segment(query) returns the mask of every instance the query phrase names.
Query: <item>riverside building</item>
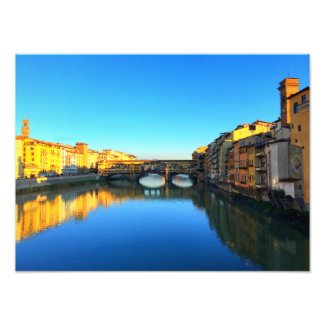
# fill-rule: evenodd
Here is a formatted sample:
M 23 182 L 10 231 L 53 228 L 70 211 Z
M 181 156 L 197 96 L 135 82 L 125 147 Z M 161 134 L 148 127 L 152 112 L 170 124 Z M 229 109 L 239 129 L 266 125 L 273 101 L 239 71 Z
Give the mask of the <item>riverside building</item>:
M 65 144 L 57 143 L 30 138 L 30 125 L 28 120 L 24 119 L 22 123 L 21 135 L 16 136 L 16 179 L 27 178 L 36 178 L 40 176 L 71 175 L 82 174 L 92 172 L 97 172 L 99 162 L 105 163 L 105 161 L 114 159 L 123 160 L 135 160 L 135 156 L 126 154 L 122 152 L 110 150 L 110 157 L 104 149 L 104 154 L 88 148 L 88 144 L 79 141 L 75 146 Z
M 270 201 L 281 208 L 309 209 L 309 193 L 309 87 L 299 90 L 299 78 L 287 78 L 280 82 L 280 118 L 272 123 L 257 120 L 253 123 L 240 125 L 232 131 L 223 133 L 208 146 L 204 156 L 204 169 L 205 181 L 231 192 L 235 192 L 252 197 L 258 200 Z M 192 157 L 197 157 L 194 152 Z

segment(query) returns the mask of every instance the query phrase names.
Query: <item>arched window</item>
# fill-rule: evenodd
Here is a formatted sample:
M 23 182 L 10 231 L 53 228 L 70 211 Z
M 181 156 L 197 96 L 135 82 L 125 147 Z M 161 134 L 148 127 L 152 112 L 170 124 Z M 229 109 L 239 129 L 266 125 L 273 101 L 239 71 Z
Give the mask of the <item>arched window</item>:
M 297 101 L 294 105 L 294 113 L 297 113 L 298 111 L 298 105 Z

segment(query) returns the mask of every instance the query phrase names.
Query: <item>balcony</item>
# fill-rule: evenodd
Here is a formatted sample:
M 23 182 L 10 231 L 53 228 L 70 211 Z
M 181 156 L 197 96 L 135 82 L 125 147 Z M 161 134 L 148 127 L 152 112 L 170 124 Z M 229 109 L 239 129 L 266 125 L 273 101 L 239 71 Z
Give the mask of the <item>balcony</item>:
M 256 157 L 265 157 L 265 152 L 258 152 L 257 154 L 256 152 Z
M 256 188 L 262 189 L 266 189 L 267 187 L 266 183 L 257 183 L 255 184 Z
M 255 170 L 259 172 L 266 172 L 266 167 L 262 166 L 258 167 L 256 167 Z

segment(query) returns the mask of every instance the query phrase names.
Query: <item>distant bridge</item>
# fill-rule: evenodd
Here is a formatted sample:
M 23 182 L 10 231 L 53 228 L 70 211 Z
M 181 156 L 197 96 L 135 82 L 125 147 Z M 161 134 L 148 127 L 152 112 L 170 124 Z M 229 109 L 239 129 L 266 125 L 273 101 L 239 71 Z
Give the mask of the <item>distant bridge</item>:
M 166 180 L 171 180 L 172 177 L 176 175 L 183 174 L 189 175 L 191 178 L 195 179 L 197 178 L 197 174 L 194 169 L 194 160 L 128 160 L 124 161 L 120 160 L 114 161 L 106 161 L 104 166 L 100 166 L 98 173 L 102 176 L 107 177 L 107 179 L 111 179 L 114 176 L 120 175 L 125 177 L 132 181 L 139 180 L 139 178 L 152 173 L 158 174 L 164 176 Z

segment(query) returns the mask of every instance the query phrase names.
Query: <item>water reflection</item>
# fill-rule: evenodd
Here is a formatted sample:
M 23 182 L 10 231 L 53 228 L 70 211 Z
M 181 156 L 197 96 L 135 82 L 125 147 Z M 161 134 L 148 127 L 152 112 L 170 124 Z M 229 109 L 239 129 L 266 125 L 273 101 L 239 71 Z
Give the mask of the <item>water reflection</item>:
M 143 186 L 150 188 L 156 188 L 164 186 L 166 182 L 164 177 L 160 175 L 156 174 L 149 174 L 144 176 L 139 179 L 139 183 Z
M 177 186 L 185 188 L 194 186 L 193 185 L 193 181 L 188 175 L 184 175 L 180 174 L 175 176 L 172 178 L 172 183 Z
M 201 269 L 254 269 L 277 270 L 305 270 L 309 268 L 309 241 L 306 236 L 276 220 L 272 219 L 234 202 L 228 197 L 224 196 L 212 189 L 202 185 L 186 186 L 187 181 L 179 178 L 175 181 L 168 183 L 156 188 L 144 187 L 138 184 L 124 181 L 115 182 L 105 185 L 94 185 L 57 191 L 49 191 L 38 194 L 18 195 L 16 201 L 16 237 L 18 248 L 39 233 L 56 231 L 54 228 L 71 220 L 81 221 L 97 217 L 97 209 L 102 208 L 109 211 L 112 206 L 122 205 L 127 207 L 127 202 L 136 201 L 148 202 L 148 205 L 141 205 L 141 215 L 148 213 L 148 215 L 165 214 L 166 220 L 168 215 L 173 225 L 170 229 L 170 234 L 175 233 L 179 215 L 186 212 L 188 216 L 184 221 L 183 228 L 190 227 L 200 220 L 204 222 L 190 231 L 193 238 L 187 238 L 186 245 L 191 241 L 193 251 L 190 255 L 193 259 L 192 264 L 195 265 L 195 252 L 201 244 L 206 247 L 196 253 L 201 260 L 195 268 L 200 270 L 200 265 L 210 265 Z M 159 251 L 163 245 L 167 244 L 166 240 L 172 241 L 171 236 L 153 242 L 150 249 Z M 137 229 L 136 216 L 130 224 L 121 225 L 122 229 L 129 227 Z M 159 224 L 153 224 L 158 229 L 162 229 L 166 226 L 162 217 Z M 172 246 L 169 255 L 177 260 L 177 251 Z M 204 227 L 204 223 L 208 222 L 209 228 L 215 235 L 210 238 L 209 232 Z M 162 210 L 173 200 L 179 204 L 172 207 L 168 206 L 168 211 Z M 161 202 L 158 207 L 152 208 L 152 201 Z M 182 239 L 181 234 L 174 234 L 178 241 Z M 132 209 L 128 212 L 136 215 L 136 211 Z M 158 184 L 158 178 L 154 177 L 152 180 Z M 141 251 L 149 249 L 147 244 Z M 203 245 L 205 238 L 209 238 L 207 242 Z M 96 235 L 96 230 L 91 229 L 92 232 Z M 115 214 L 120 210 L 113 209 Z M 184 186 L 179 185 L 184 180 Z M 106 242 L 111 239 L 105 237 Z M 185 242 L 180 247 L 184 248 Z M 201 219 L 205 215 L 206 220 Z

